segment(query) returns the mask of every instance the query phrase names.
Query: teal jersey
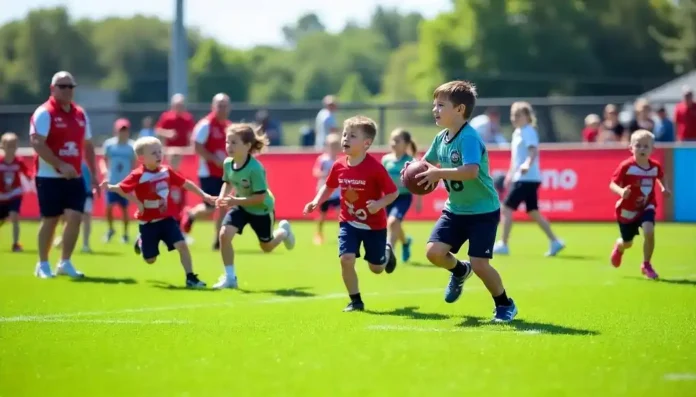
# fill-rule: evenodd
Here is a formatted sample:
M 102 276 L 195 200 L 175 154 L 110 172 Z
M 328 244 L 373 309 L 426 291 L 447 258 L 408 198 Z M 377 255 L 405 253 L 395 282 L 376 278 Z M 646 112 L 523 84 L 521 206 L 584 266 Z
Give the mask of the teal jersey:
M 245 206 L 240 206 L 245 210 L 251 214 L 260 215 L 272 214 L 274 211 L 274 198 L 271 192 L 268 188 L 265 169 L 257 159 L 250 155 L 245 164 L 239 164 L 235 163 L 233 158 L 225 158 L 223 166 L 223 181 L 233 186 L 236 197 L 249 197 L 255 194 L 266 193 L 266 197 L 261 204 Z
M 490 174 L 488 153 L 484 143 L 475 129 L 466 123 L 459 132 L 452 137 L 448 137 L 448 130 L 441 131 L 435 138 L 423 159 L 432 164 L 439 164 L 441 168 L 455 168 L 469 164 L 476 164 L 480 167 L 476 178 L 464 181 L 443 180 L 448 194 L 448 199 L 445 204 L 445 210 L 455 214 L 467 215 L 487 213 L 499 210 L 500 206 L 499 197 Z
M 395 154 L 388 154 L 382 157 L 382 164 L 385 168 L 398 189 L 399 194 L 410 194 L 410 191 L 402 184 L 400 174 L 406 163 L 412 161 L 414 158 L 408 155 L 403 155 L 400 159 L 396 159 Z
M 123 144 L 119 143 L 117 137 L 111 137 L 104 142 L 103 147 L 104 156 L 108 162 L 107 179 L 110 184 L 118 184 L 130 174 L 136 159 L 136 155 L 134 149 L 134 141 L 130 140 Z

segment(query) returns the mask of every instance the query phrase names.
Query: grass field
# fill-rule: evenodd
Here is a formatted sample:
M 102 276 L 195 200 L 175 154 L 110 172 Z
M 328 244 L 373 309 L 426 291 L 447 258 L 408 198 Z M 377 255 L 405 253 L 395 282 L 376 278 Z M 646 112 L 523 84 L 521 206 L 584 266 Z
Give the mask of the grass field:
M 494 260 L 520 310 L 518 320 L 508 325 L 489 324 L 493 302 L 478 279 L 470 279 L 460 300 L 451 306 L 442 300 L 449 273 L 427 265 L 422 248 L 432 223 L 413 223 L 406 226 L 418 245 L 411 264 L 400 264 L 394 274 L 375 276 L 360 262 L 361 289 L 368 309 L 365 313 L 341 313 L 347 301 L 341 279 L 334 240 L 319 248 L 311 244 L 312 224 L 295 223 L 298 246 L 289 254 L 281 245 L 276 253 L 261 255 L 250 232 L 237 240 L 238 291 L 185 290 L 177 254 L 164 254 L 155 265 L 146 265 L 125 244 L 102 244 L 103 223 L 96 226 L 93 241 L 94 255 L 76 254 L 73 263 L 89 277 L 77 282 L 67 279 L 39 280 L 34 277 L 36 223 L 25 223 L 22 230 L 26 254 L 9 253 L 10 227 L 0 231 L 0 396 L 406 396 L 461 395 L 534 396 L 695 396 L 696 386 L 696 226 L 659 224 L 654 265 L 662 279 L 648 282 L 640 275 L 641 248 L 628 252 L 622 269 L 611 268 L 607 256 L 617 231 L 613 225 L 560 224 L 555 227 L 569 247 L 557 258 L 543 258 L 546 244 L 540 231 L 530 225 L 519 225 L 513 230 L 512 255 Z M 210 251 L 210 224 L 196 224 L 192 249 L 200 278 L 212 285 L 222 272 L 218 254 Z M 335 237 L 334 225 L 327 232 Z

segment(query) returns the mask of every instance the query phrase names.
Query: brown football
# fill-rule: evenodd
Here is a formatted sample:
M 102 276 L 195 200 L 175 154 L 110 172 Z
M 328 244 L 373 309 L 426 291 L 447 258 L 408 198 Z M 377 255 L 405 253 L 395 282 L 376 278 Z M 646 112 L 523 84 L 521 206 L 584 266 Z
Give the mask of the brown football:
M 424 195 L 430 193 L 435 190 L 437 183 L 431 189 L 426 189 L 426 184 L 418 185 L 419 180 L 415 177 L 419 174 L 427 170 L 431 167 L 429 164 L 423 161 L 413 161 L 406 167 L 401 175 L 401 182 L 412 194 L 419 195 Z

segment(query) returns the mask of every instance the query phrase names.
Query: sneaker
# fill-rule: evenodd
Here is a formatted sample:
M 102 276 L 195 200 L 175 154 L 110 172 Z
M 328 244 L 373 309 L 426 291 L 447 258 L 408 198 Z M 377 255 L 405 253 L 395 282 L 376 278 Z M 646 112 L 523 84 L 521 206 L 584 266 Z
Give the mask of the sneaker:
M 91 254 L 93 253 L 92 249 L 88 246 L 83 246 L 81 250 L 82 253 Z
M 134 244 L 134 251 L 136 255 L 141 255 L 141 244 L 142 244 L 140 236 L 136 239 L 136 240 Z
M 402 249 L 402 262 L 406 263 L 407 262 L 409 261 L 411 254 L 411 245 L 412 241 L 411 237 L 407 237 L 407 238 L 404 244 L 403 242 Z
M 188 275 L 187 276 L 186 283 L 186 287 L 189 288 L 202 288 L 206 287 L 206 284 L 199 279 L 197 274 L 190 273 L 192 274 Z
M 63 261 L 57 266 L 56 271 L 56 275 L 64 275 L 76 279 L 84 277 L 84 274 L 76 270 L 70 261 Z
M 554 240 L 556 241 L 551 242 L 549 250 L 545 254 L 546 257 L 553 257 L 555 256 L 565 248 L 565 247 L 564 243 L 559 240 Z
M 621 251 L 619 247 L 619 243 L 617 241 L 614 246 L 610 257 L 611 263 L 614 267 L 619 268 L 622 262 L 623 251 Z
M 510 299 L 511 305 L 507 306 L 497 306 L 494 310 L 494 315 L 492 321 L 500 323 L 506 323 L 511 321 L 515 318 L 518 313 L 517 307 L 512 299 Z
M 453 303 L 458 300 L 460 296 L 463 291 L 463 287 L 464 283 L 473 273 L 470 262 L 462 262 L 467 268 L 467 273 L 462 277 L 457 277 L 451 274 L 449 283 L 445 291 L 445 301 L 448 303 Z
M 130 240 L 129 239 L 128 235 L 123 235 L 121 239 L 121 242 L 124 244 L 128 244 Z
M 237 289 L 238 287 L 238 281 L 237 277 L 231 278 L 233 277 L 230 277 L 225 274 L 223 274 L 219 279 L 219 280 L 213 287 L 213 289 Z
M 343 312 L 364 311 L 365 307 L 364 308 L 364 303 L 361 301 L 357 302 L 350 302 L 343 310 Z
M 115 231 L 112 229 L 110 230 L 108 230 L 103 239 L 104 242 L 106 243 L 110 242 L 114 235 L 115 235 Z
M 509 250 L 508 246 L 501 241 L 499 241 L 494 244 L 493 253 L 497 255 L 509 255 Z
M 649 279 L 653 279 L 653 280 L 658 278 L 658 275 L 654 270 L 652 266 L 649 262 L 644 262 L 641 267 L 641 271 L 643 275 L 647 277 Z
M 291 227 L 290 223 L 286 220 L 281 220 L 279 223 L 279 227 L 285 231 L 286 232 L 286 236 L 284 240 L 283 241 L 286 248 L 286 249 L 291 250 L 294 248 L 295 244 L 295 237 L 291 229 Z
M 388 256 L 385 268 L 386 273 L 391 274 L 395 269 L 397 265 L 397 261 L 392 247 L 391 244 L 387 244 L 386 247 L 386 251 L 385 255 L 389 255 Z
M 22 248 L 21 244 L 17 243 L 18 244 L 13 244 L 12 248 L 12 252 L 16 253 L 20 253 L 23 252 L 23 246 Z
M 192 217 L 191 213 L 187 210 L 185 210 L 182 218 L 180 226 L 184 234 L 190 234 L 194 220 L 196 220 Z
M 315 234 L 315 235 L 313 239 L 313 243 L 316 245 L 322 245 L 323 243 L 323 236 L 319 234 Z
M 45 262 L 40 262 L 36 264 L 35 271 L 35 276 L 39 278 L 45 279 L 54 277 L 54 274 L 53 274 L 49 263 Z

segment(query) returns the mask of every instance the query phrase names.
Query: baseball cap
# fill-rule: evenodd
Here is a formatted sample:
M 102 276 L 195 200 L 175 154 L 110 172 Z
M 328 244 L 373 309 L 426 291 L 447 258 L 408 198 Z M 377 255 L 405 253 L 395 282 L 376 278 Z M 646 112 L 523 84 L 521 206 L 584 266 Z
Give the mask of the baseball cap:
M 119 131 L 123 129 L 130 129 L 130 123 L 128 119 L 124 118 L 120 118 L 115 121 L 114 126 L 115 131 Z

